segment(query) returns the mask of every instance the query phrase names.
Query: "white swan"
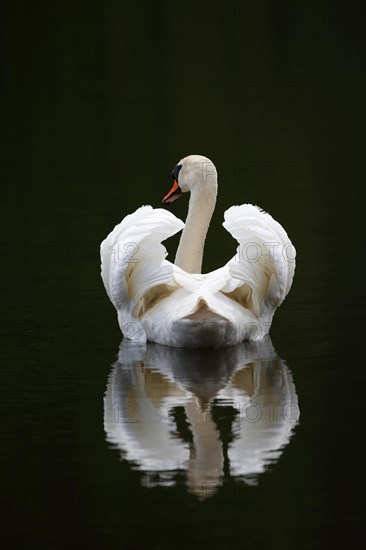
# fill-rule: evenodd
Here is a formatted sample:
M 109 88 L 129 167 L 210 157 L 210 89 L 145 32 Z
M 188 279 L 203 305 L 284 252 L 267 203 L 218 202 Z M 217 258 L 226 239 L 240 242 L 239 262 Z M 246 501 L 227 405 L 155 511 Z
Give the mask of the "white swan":
M 284 299 L 291 287 L 295 265 L 295 250 L 284 229 L 269 215 L 256 206 L 246 204 L 231 207 L 225 212 L 223 225 L 239 243 L 236 255 L 224 266 L 208 274 L 201 274 L 201 269 L 205 238 L 216 202 L 217 190 L 217 174 L 215 166 L 208 158 L 198 155 L 191 155 L 180 160 L 173 171 L 174 186 L 163 200 L 164 205 L 172 202 L 185 192 L 191 192 L 186 224 L 165 209 L 143 206 L 124 218 L 101 244 L 101 274 L 108 296 L 117 310 L 119 325 L 124 336 L 140 343 L 148 341 L 178 347 L 219 347 L 233 345 L 245 340 L 257 340 L 268 334 L 274 312 Z M 167 252 L 161 242 L 176 233 L 183 229 L 174 264 L 165 259 Z

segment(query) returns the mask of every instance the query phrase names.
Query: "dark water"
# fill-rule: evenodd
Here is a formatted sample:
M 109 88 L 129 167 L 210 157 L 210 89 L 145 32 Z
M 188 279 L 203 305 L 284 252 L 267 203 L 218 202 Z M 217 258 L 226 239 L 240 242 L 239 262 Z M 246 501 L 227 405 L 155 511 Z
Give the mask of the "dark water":
M 21 543 L 32 548 L 173 548 L 330 548 L 340 541 L 349 548 L 359 547 L 365 494 L 363 455 L 364 407 L 364 241 L 362 237 L 364 201 L 364 93 L 362 3 L 321 2 L 167 2 L 53 3 L 36 6 L 17 0 L 1 3 L 2 87 L 1 207 L 2 299 L 1 434 L 2 452 L 2 534 L 7 548 Z M 299 252 L 293 290 L 275 317 L 270 340 L 258 346 L 246 345 L 220 352 L 181 352 L 157 347 L 133 348 L 122 344 L 114 310 L 107 300 L 99 275 L 99 243 L 119 220 L 142 204 L 158 206 L 169 188 L 171 171 L 177 161 L 189 153 L 205 154 L 215 162 L 219 175 L 219 198 L 207 241 L 204 270 L 216 268 L 235 254 L 235 243 L 220 225 L 226 207 L 250 201 L 270 212 L 285 227 Z M 185 217 L 187 202 L 183 199 L 173 206 L 176 216 Z M 173 255 L 177 238 L 166 246 Z

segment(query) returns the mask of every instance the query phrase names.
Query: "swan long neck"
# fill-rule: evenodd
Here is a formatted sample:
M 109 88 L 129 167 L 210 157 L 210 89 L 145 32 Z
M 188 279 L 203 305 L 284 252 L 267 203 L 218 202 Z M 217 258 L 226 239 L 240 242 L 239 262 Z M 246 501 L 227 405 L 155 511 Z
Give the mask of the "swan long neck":
M 213 186 L 205 186 L 193 189 L 190 196 L 188 213 L 184 229 L 180 240 L 175 259 L 175 264 L 182 269 L 189 273 L 201 273 L 204 245 L 211 218 L 215 207 L 217 191 L 217 185 Z

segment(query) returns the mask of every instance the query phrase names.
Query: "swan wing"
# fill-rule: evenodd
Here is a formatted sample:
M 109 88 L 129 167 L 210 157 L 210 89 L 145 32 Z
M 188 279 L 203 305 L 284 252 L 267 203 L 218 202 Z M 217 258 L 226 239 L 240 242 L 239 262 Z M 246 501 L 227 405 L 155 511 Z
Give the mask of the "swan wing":
M 125 335 L 130 337 L 122 327 L 130 322 L 134 321 L 134 327 L 140 330 L 138 318 L 150 302 L 157 298 L 156 293 L 160 297 L 176 287 L 177 283 L 174 278 L 174 266 L 165 259 L 167 252 L 161 242 L 179 231 L 184 227 L 184 223 L 167 210 L 161 209 L 154 209 L 150 206 L 142 206 L 133 213 L 127 216 L 118 224 L 101 244 L 101 276 L 109 298 L 117 310 L 122 331 Z M 136 339 L 143 340 L 142 335 Z
M 271 320 L 274 311 L 283 301 L 290 289 L 294 274 L 296 252 L 286 232 L 281 225 L 268 214 L 256 206 L 248 204 L 233 206 L 225 212 L 223 225 L 238 242 L 237 254 L 224 266 L 221 280 L 226 280 L 220 290 L 251 311 L 259 318 L 265 314 Z

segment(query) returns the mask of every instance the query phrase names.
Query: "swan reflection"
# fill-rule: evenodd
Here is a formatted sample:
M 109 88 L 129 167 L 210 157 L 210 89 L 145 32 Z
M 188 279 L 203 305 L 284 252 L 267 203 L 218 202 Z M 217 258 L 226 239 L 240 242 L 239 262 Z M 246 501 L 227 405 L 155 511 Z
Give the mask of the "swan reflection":
M 207 350 L 173 348 L 156 344 L 138 345 L 126 340 L 121 344 L 117 361 L 113 364 L 104 401 L 104 424 L 107 440 L 117 446 L 122 453 L 122 457 L 144 473 L 143 483 L 149 486 L 175 484 L 180 472 L 186 471 L 187 490 L 202 499 L 214 493 L 227 476 L 237 477 L 251 484 L 256 483 L 258 475 L 279 458 L 290 439 L 299 415 L 298 400 L 290 371 L 274 350 L 271 340 L 267 337 L 259 342 L 244 343 L 233 347 Z

